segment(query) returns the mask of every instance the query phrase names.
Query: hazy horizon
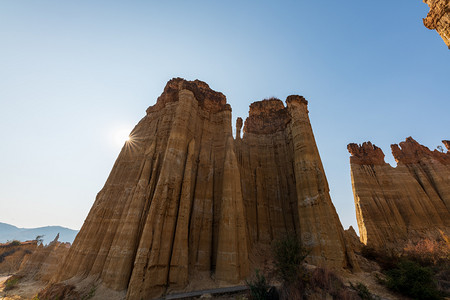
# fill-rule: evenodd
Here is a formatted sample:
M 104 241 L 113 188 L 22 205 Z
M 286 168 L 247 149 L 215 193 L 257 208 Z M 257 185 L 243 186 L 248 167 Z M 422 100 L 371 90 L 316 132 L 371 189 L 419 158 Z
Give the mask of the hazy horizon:
M 249 2 L 168 1 L 160 2 L 131 1 L 124 3 L 109 2 L 3 1 L 0 5 L 0 132 L 3 139 L 0 155 L 0 222 L 28 228 L 56 225 L 78 230 L 82 225 L 98 193 L 103 186 L 121 149 L 117 139 L 133 128 L 162 92 L 167 81 L 174 77 L 205 81 L 211 88 L 224 94 L 233 109 L 233 119 L 247 116 L 250 103 L 274 96 L 284 101 L 291 94 L 303 95 L 309 102 L 310 119 L 331 191 L 331 197 L 344 227 L 352 225 L 357 230 L 350 174 L 348 144 L 370 141 L 382 149 L 389 164 L 396 166 L 388 145 L 403 141 L 409 136 L 433 150 L 445 139 L 450 139 L 448 76 L 450 52 L 438 34 L 424 27 L 422 21 L 428 13 L 428 6 L 420 1 L 402 1 L 366 3 L 356 1 L 311 3 L 311 1 Z

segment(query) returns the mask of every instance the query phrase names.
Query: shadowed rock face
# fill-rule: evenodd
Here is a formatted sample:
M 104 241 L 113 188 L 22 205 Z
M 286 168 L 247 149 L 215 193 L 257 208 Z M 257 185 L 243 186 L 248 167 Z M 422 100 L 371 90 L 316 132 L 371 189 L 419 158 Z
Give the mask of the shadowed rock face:
M 259 244 L 270 244 L 272 240 L 278 238 L 287 233 L 296 233 L 304 244 L 312 249 L 308 261 L 314 264 L 326 264 L 330 266 L 342 267 L 349 263 L 346 256 L 346 249 L 342 227 L 330 198 L 328 185 L 316 145 L 308 116 L 307 102 L 302 96 L 288 96 L 286 108 L 279 99 L 263 100 L 250 105 L 249 116 L 245 123 L 243 138 L 238 137 L 235 142 L 235 147 L 241 176 L 241 182 L 245 207 L 249 241 L 252 247 Z M 239 120 L 236 132 L 240 131 Z
M 450 49 L 450 0 L 423 0 L 424 3 L 428 4 L 430 10 L 425 19 L 423 19 L 424 24 L 428 29 L 432 30 L 436 30 L 442 38 L 449 49 Z
M 401 249 L 408 240 L 414 241 L 424 238 L 436 239 L 441 237 L 441 232 L 447 235 L 450 233 L 450 156 L 449 152 L 443 153 L 436 150 L 431 151 L 410 137 L 398 145 L 391 145 L 393 155 L 398 165 L 394 168 L 384 162 L 384 154 L 380 149 L 368 142 L 361 145 L 349 144 L 348 149 L 352 155 L 350 159 L 352 182 L 357 218 L 361 241 L 365 244 L 378 249 L 384 248 Z M 447 148 L 449 147 L 448 141 L 443 141 Z
M 206 83 L 175 78 L 169 82 L 155 105 L 147 109 L 147 114 L 132 131 L 130 141 L 125 144 L 104 187 L 100 192 L 58 275 L 59 281 L 75 277 L 82 279 L 91 276 L 114 290 L 127 290 L 127 299 L 146 299 L 160 295 L 166 291 L 184 288 L 192 278 L 211 278 L 229 283 L 237 283 L 249 274 L 249 255 L 258 244 L 270 244 L 273 239 L 287 232 L 296 233 L 312 250 L 311 261 L 339 267 L 349 266 L 351 262 L 345 246 L 343 230 L 329 196 L 328 187 L 309 121 L 306 100 L 299 96 L 289 96 L 286 108 L 281 101 L 273 99 L 251 104 L 249 118 L 245 121 L 244 138 L 239 138 L 243 119 L 237 119 L 237 140 L 232 137 L 231 110 L 223 94 L 211 90 Z

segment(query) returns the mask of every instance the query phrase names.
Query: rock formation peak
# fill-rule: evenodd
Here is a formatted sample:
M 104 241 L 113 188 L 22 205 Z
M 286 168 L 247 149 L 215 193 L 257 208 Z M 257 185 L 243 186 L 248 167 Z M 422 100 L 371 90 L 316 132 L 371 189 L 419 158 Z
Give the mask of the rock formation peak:
M 448 140 L 443 140 L 442 142 L 449 151 L 450 149 L 450 141 Z
M 220 92 L 212 90 L 207 83 L 199 80 L 189 81 L 178 77 L 170 80 L 166 85 L 163 92 L 160 97 L 158 97 L 156 105 L 149 107 L 147 113 L 151 112 L 151 111 L 160 109 L 168 103 L 178 101 L 179 93 L 184 90 L 192 92 L 201 107 L 209 111 L 216 112 L 224 110 L 231 110 L 230 104 L 227 104 L 226 97 Z
M 420 144 L 411 137 L 407 137 L 405 141 L 399 143 L 399 145 L 395 144 L 391 145 L 392 153 L 397 163 L 407 164 L 418 163 L 425 157 L 428 157 L 439 161 L 444 164 L 450 164 L 450 155 L 447 153 L 443 153 L 436 150 L 432 151 L 427 147 Z M 443 142 L 445 146 L 445 141 L 443 141 Z
M 365 142 L 361 145 L 353 143 L 348 144 L 347 148 L 351 155 L 352 155 L 350 159 L 351 163 L 363 165 L 382 165 L 386 164 L 384 158 L 385 156 L 382 150 L 375 145 L 370 142 Z
M 240 137 L 242 118 L 236 120 L 236 139 L 232 138 L 231 109 L 222 93 L 214 91 L 204 82 L 176 78 L 169 81 L 156 104 L 147 109 L 147 114 L 132 131 L 132 140 L 124 146 L 104 186 L 98 195 L 58 275 L 59 282 L 71 278 L 97 280 L 109 289 L 127 292 L 127 299 L 148 299 L 162 294 L 195 286 L 196 280 L 211 282 L 210 287 L 217 281 L 235 284 L 246 278 L 252 268 L 262 268 L 260 256 L 269 256 L 260 249 L 268 249 L 273 240 L 289 233 L 297 236 L 311 251 L 307 262 L 335 267 L 355 267 L 352 254 L 347 248 L 344 232 L 330 197 L 327 182 L 309 120 L 306 100 L 299 96 L 289 96 L 286 108 L 278 98 L 251 103 L 249 116 L 245 122 L 244 137 Z
M 264 134 L 273 133 L 285 129 L 286 125 L 289 120 L 288 112 L 282 101 L 276 98 L 271 98 L 260 101 L 254 102 L 250 105 L 249 115 L 245 122 L 244 133 Z
M 306 107 L 308 103 L 303 96 L 295 95 L 291 95 L 287 97 L 286 102 L 287 106 L 285 107 L 283 103 L 280 99 L 274 97 L 254 102 L 250 106 L 249 113 L 249 117 L 245 120 L 244 133 L 261 134 L 268 134 L 280 131 L 285 130 L 288 122 L 291 120 L 288 111 L 288 107 L 294 103 L 302 104 Z

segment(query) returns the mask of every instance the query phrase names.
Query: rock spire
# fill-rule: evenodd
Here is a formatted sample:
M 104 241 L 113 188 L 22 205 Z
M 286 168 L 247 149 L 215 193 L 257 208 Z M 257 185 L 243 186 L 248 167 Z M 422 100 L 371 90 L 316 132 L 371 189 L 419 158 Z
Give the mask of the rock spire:
M 147 109 L 147 114 L 132 131 L 130 141 L 125 144 L 104 186 L 98 195 L 58 275 L 58 280 L 91 278 L 114 290 L 127 292 L 127 299 L 146 299 L 185 288 L 197 279 L 236 284 L 247 277 L 251 268 L 258 267 L 250 258 L 259 245 L 270 245 L 272 240 L 287 233 L 297 235 L 311 250 L 310 263 L 326 264 L 333 267 L 353 267 L 352 254 L 347 250 L 343 230 L 329 195 L 329 189 L 308 117 L 307 102 L 302 96 L 288 96 L 286 108 L 281 100 L 273 99 L 253 103 L 243 129 L 244 133 L 241 139 L 242 118 L 237 120 L 237 137 L 232 139 L 231 109 L 222 93 L 213 91 L 206 83 L 175 78 L 169 81 L 156 104 Z

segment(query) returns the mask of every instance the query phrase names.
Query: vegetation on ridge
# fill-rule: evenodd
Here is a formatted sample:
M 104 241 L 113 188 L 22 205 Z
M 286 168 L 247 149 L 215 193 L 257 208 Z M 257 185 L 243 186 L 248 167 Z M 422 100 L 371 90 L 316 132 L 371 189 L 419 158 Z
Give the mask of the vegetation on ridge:
M 362 250 L 362 255 L 368 259 L 375 261 L 380 265 L 387 278 L 378 280 L 391 290 L 400 294 L 408 296 L 414 299 L 428 299 L 435 300 L 450 296 L 450 244 L 444 235 L 443 240 L 437 240 L 424 239 L 414 243 L 410 241 L 400 254 L 392 251 L 378 251 L 372 248 L 365 246 Z

